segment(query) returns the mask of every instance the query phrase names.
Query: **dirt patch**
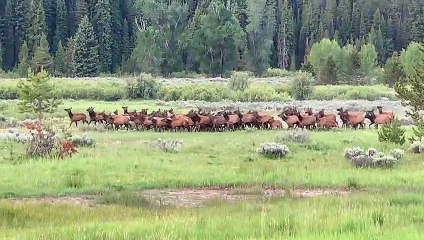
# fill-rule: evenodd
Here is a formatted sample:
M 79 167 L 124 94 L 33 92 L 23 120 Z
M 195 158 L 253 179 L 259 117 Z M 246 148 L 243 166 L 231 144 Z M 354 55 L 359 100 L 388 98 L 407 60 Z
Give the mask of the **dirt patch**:
M 96 196 L 69 196 L 61 197 L 47 196 L 45 197 L 21 198 L 22 199 L 8 199 L 4 201 L 6 201 L 13 202 L 17 204 L 39 203 L 48 204 L 69 204 L 78 205 L 86 207 L 91 207 L 95 205 Z
M 345 195 L 351 192 L 345 189 L 296 189 L 287 191 L 282 189 L 270 188 L 228 188 L 222 189 L 204 188 L 198 189 L 170 189 L 156 190 L 158 189 L 138 191 L 137 193 L 156 203 L 161 206 L 173 206 L 179 208 L 196 207 L 200 207 L 204 206 L 210 202 L 215 200 L 219 200 L 229 202 L 235 202 L 247 200 L 259 200 L 275 198 L 292 197 L 300 198 L 321 196 L 326 195 Z M 96 196 L 92 195 L 87 195 L 85 196 L 77 196 L 55 197 L 51 196 L 45 197 L 40 197 L 16 199 L 8 199 L 3 201 L 12 202 L 19 204 L 33 203 L 54 204 L 66 204 L 79 205 L 85 207 L 93 207 L 96 203 Z
M 148 198 L 157 202 L 162 205 L 169 205 L 177 207 L 200 207 L 214 200 L 222 200 L 232 202 L 247 200 L 255 200 L 287 197 L 288 196 L 301 198 L 304 197 L 313 197 L 325 195 L 347 195 L 350 191 L 343 189 L 296 189 L 288 191 L 288 192 L 282 189 L 254 189 L 190 189 L 168 190 L 148 190 L 142 191 L 142 194 Z

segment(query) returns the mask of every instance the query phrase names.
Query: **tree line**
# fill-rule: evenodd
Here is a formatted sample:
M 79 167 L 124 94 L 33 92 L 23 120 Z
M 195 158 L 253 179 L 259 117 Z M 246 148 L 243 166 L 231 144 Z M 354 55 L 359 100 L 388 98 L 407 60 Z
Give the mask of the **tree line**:
M 101 73 L 111 73 L 122 72 L 131 73 L 144 72 L 166 76 L 176 72 L 199 72 L 214 76 L 221 76 L 232 70 L 246 70 L 262 76 L 269 67 L 284 69 L 306 69 L 314 72 L 319 81 L 342 82 L 353 76 L 373 74 L 373 66 L 396 65 L 396 54 L 413 42 L 421 42 L 424 38 L 424 2 L 420 0 L 0 0 L 0 67 L 6 71 L 16 71 L 25 76 L 29 68 L 36 71 L 42 67 L 55 75 L 70 76 L 95 76 Z M 320 45 L 338 52 L 329 55 Z

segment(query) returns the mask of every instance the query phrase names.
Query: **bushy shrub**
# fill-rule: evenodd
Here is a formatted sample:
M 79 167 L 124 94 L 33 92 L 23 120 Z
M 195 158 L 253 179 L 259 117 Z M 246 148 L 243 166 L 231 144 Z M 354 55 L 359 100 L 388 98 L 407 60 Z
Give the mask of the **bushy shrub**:
M 114 101 L 126 98 L 126 91 L 125 84 L 120 82 L 109 80 L 103 80 L 99 81 L 86 79 L 84 80 L 73 79 L 68 81 L 64 80 L 60 80 L 54 79 L 52 83 L 54 87 L 54 94 L 56 98 L 65 99 L 89 99 L 110 101 Z
M 294 99 L 299 100 L 305 100 L 309 99 L 313 96 L 314 88 L 314 80 L 312 76 L 308 73 L 304 72 L 299 72 L 294 79 L 291 84 L 291 95 Z
M 19 126 L 19 123 L 17 119 L 12 117 L 8 117 L 2 116 L 0 114 L 0 128 L 14 128 Z
M 386 124 L 383 125 L 378 131 L 378 138 L 380 142 L 388 142 L 397 144 L 401 145 L 405 144 L 405 130 L 401 128 L 400 122 L 395 117 L 390 123 Z
M 161 89 L 161 85 L 152 75 L 148 74 L 142 74 L 135 80 L 131 80 L 127 82 L 127 95 L 129 98 L 136 99 L 155 99 L 158 97 L 160 89 Z
M 254 83 L 245 90 L 246 91 L 240 92 L 236 92 L 232 95 L 231 100 L 237 101 L 250 102 L 260 102 L 279 101 L 283 102 L 286 101 L 290 101 L 291 99 L 290 95 L 287 93 L 277 93 L 275 89 L 271 86 L 266 84 L 260 83 Z
M 410 145 L 409 150 L 410 151 L 414 153 L 420 154 L 424 153 L 424 138 L 420 139 L 422 140 L 415 141 Z
M 18 87 L 17 86 L 18 81 L 16 80 L 1 80 L 0 89 L 0 99 L 6 99 L 4 100 L 13 99 L 18 99 L 19 91 Z
M 250 81 L 250 76 L 248 72 L 233 72 L 228 82 L 228 87 L 230 90 L 237 91 L 243 91 L 249 87 Z
M 6 132 L 2 133 L 0 133 L 0 140 L 7 141 L 11 141 L 19 143 L 26 143 L 31 140 L 31 135 L 29 134 L 19 132 L 17 129 L 11 128 L 9 129 L 7 129 Z
M 277 142 L 293 142 L 302 143 L 309 142 L 310 140 L 310 135 L 309 131 L 305 130 L 289 130 L 288 133 L 281 137 L 277 137 Z
M 288 77 L 293 75 L 294 74 L 285 69 L 275 68 L 268 68 L 266 74 L 267 77 Z
M 290 151 L 287 145 L 283 145 L 275 143 L 264 143 L 262 144 L 261 144 L 259 150 L 258 148 L 258 152 L 259 154 L 268 158 L 283 158 L 287 156 L 290 152 Z
M 396 96 L 393 90 L 383 85 L 365 86 L 338 85 L 325 85 L 323 86 L 316 86 L 314 92 L 313 96 L 311 98 L 315 100 L 331 100 L 335 99 L 344 100 L 367 100 L 372 101 L 379 100 L 383 98 L 387 98 L 391 100 L 396 100 Z
M 162 151 L 169 153 L 175 153 L 179 151 L 180 151 L 181 148 L 183 143 L 181 140 L 171 139 L 157 139 L 157 140 L 150 142 L 150 144 L 152 147 L 160 149 Z
M 391 168 L 395 166 L 398 162 L 404 155 L 404 151 L 400 149 L 395 149 L 391 151 L 389 155 L 385 155 L 384 153 L 379 152 L 374 148 L 370 148 L 366 151 L 360 148 L 356 147 L 354 148 L 346 149 L 344 156 L 346 160 L 350 162 L 353 166 L 358 167 L 364 168 L 368 167 L 373 168 Z
M 81 136 L 75 135 L 71 137 L 71 141 L 75 146 L 80 147 L 95 147 L 96 143 L 96 142 L 95 138 L 87 135 L 88 134 L 83 134 L 83 136 Z
M 184 71 L 180 72 L 174 72 L 172 73 L 172 77 L 177 78 L 198 78 L 203 77 L 199 74 L 194 72 L 187 72 Z

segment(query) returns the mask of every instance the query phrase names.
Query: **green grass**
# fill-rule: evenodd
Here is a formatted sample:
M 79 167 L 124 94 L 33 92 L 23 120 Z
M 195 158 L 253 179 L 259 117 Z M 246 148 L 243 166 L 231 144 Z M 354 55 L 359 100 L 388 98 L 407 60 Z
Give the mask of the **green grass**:
M 231 204 L 215 201 L 202 208 L 183 209 L 165 208 L 149 208 L 97 205 L 91 208 L 87 208 L 71 205 L 49 204 L 14 204 L 7 202 L 0 202 L 0 238 L 13 239 L 273 239 L 332 240 L 375 239 L 393 240 L 402 239 L 410 240 L 423 239 L 424 235 L 424 203 L 411 203 L 403 193 L 394 192 L 385 194 L 373 194 L 357 193 L 339 197 L 320 197 L 304 199 L 285 198 L 268 201 L 249 201 Z M 411 194 L 418 199 L 422 199 L 424 194 Z M 392 204 L 393 199 L 404 204 Z
M 280 160 L 270 160 L 258 155 L 256 151 L 261 143 L 273 141 L 283 133 L 279 131 L 265 131 L 221 133 L 166 133 L 121 131 L 117 132 L 89 133 L 97 139 L 96 148 L 81 148 L 79 154 L 70 159 L 62 160 L 33 160 L 14 165 L 7 160 L 0 159 L 0 196 L 28 196 L 48 194 L 93 193 L 115 188 L 135 189 L 224 186 L 257 186 L 306 187 L 341 187 L 395 189 L 423 189 L 424 175 L 422 156 L 407 153 L 396 168 L 391 170 L 353 168 L 343 157 L 344 149 L 352 146 L 375 147 L 385 153 L 398 146 L 378 142 L 376 131 L 364 130 L 365 131 L 313 132 L 311 136 L 312 142 L 304 144 L 288 143 L 292 153 L 288 158 Z M 170 138 L 184 140 L 180 153 L 164 153 L 144 143 L 159 138 Z M 1 155 L 8 156 L 9 144 L 2 142 L 0 146 Z M 24 146 L 13 144 L 19 149 Z

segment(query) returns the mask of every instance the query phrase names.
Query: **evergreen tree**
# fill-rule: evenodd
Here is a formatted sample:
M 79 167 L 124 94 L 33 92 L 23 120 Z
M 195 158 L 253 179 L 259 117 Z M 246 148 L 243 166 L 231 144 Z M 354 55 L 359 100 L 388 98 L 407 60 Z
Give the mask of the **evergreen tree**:
M 24 41 L 20 49 L 19 56 L 19 60 L 17 69 L 19 76 L 24 77 L 26 77 L 28 74 L 29 62 L 29 49 L 27 45 L 26 41 Z
M 99 55 L 98 54 L 98 43 L 95 36 L 93 28 L 87 16 L 82 19 L 75 37 L 75 53 L 74 57 L 75 65 L 75 70 L 76 76 L 81 77 L 89 77 L 96 76 L 98 72 Z
M 237 64 L 238 54 L 238 49 L 242 44 L 245 38 L 245 35 L 238 23 L 232 12 L 226 8 L 223 4 L 216 0 L 210 4 L 206 15 L 201 16 L 200 21 L 200 27 L 195 30 L 192 42 L 192 50 L 195 57 L 200 64 L 203 71 L 214 76 L 221 75 L 234 69 Z
M 57 0 L 43 0 L 43 4 L 44 8 L 46 23 L 46 29 L 47 39 L 49 43 L 53 46 L 54 44 L 54 39 L 56 28 L 56 10 Z
M 68 41 L 67 46 L 65 50 L 64 64 L 63 69 L 65 76 L 70 77 L 74 77 L 75 75 L 75 48 L 76 50 L 75 39 L 73 38 L 69 38 Z
M 99 44 L 98 53 L 100 62 L 99 70 L 103 72 L 111 72 L 112 68 L 112 51 L 111 53 L 112 45 L 112 35 L 111 22 L 110 7 L 109 0 L 98 0 L 96 6 L 96 12 L 94 18 L 94 22 L 93 26 L 95 30 L 97 39 Z
M 122 57 L 123 61 L 126 61 L 130 55 L 131 51 L 130 42 L 130 36 L 128 26 L 128 22 L 125 18 L 123 26 L 122 41 Z
M 401 61 L 401 59 L 397 52 L 394 52 L 391 58 L 389 58 L 384 67 L 384 69 L 385 83 L 392 87 L 399 81 L 404 79 L 406 75 L 405 74 Z
M 292 58 L 291 65 L 295 67 L 296 65 L 294 53 L 294 42 L 293 44 L 294 38 L 293 13 L 291 9 L 287 0 L 284 0 L 282 5 L 281 12 L 279 27 L 277 30 L 277 59 L 278 63 L 277 64 L 279 68 L 286 69 L 289 67 L 289 53 L 292 54 Z
M 58 49 L 58 43 L 61 42 L 62 44 L 66 44 L 69 35 L 68 34 L 68 29 L 67 20 L 68 18 L 65 0 L 59 0 L 57 1 L 56 16 L 56 28 L 53 53 L 54 52 Z
M 247 44 L 248 48 L 249 56 L 250 68 L 255 74 L 260 75 L 264 74 L 269 66 L 269 62 L 271 54 L 271 50 L 274 25 L 274 12 L 273 5 L 269 4 L 266 0 L 248 0 L 248 5 L 247 14 L 249 18 L 249 23 L 246 27 L 246 29 L 248 40 Z
M 74 17 L 76 22 L 76 26 L 79 26 L 84 18 L 84 17 L 88 17 L 88 6 L 86 2 L 86 0 L 75 0 L 75 8 Z
M 31 55 L 32 55 L 40 42 L 42 35 L 47 33 L 46 29 L 47 29 L 45 14 L 43 4 L 43 0 L 30 0 L 29 4 L 28 15 L 28 19 L 27 40 L 29 49 Z
M 9 70 L 13 69 L 16 65 L 18 61 L 19 50 L 24 40 L 26 28 L 26 13 L 27 9 L 26 5 L 26 1 L 12 0 L 8 0 L 5 9 L 4 23 L 6 24 L 3 32 L 4 34 L 4 42 L 3 46 L 4 56 L 4 60 L 3 64 L 5 69 Z
M 65 56 L 65 50 L 63 46 L 61 41 L 58 42 L 56 54 L 54 60 L 54 64 L 55 74 L 59 75 L 63 75 L 64 74 Z
M 321 79 L 325 81 L 322 82 L 322 84 L 338 84 L 336 64 L 332 56 L 329 56 L 326 61 L 325 66 L 323 69 L 321 73 Z
M 398 81 L 395 86 L 395 90 L 398 96 L 403 100 L 407 101 L 412 109 L 408 113 L 414 121 L 415 128 L 414 129 L 414 135 L 420 140 L 424 135 L 424 121 L 422 113 L 420 112 L 424 110 L 424 101 L 423 103 L 424 95 L 424 59 L 421 59 L 420 64 L 418 65 L 414 74 L 410 76 L 408 76 L 406 81 Z M 421 55 L 424 56 L 424 48 L 421 44 L 418 49 L 421 51 Z
M 34 55 L 31 60 L 31 67 L 33 71 L 38 73 L 39 72 L 43 69 L 51 73 L 53 72 L 53 60 L 49 52 L 49 44 L 47 40 L 47 36 L 43 33 L 41 36 L 40 43 L 36 45 L 38 46 L 34 53 Z
M 4 56 L 2 44 L 0 41 L 0 73 L 3 69 L 3 54 Z

